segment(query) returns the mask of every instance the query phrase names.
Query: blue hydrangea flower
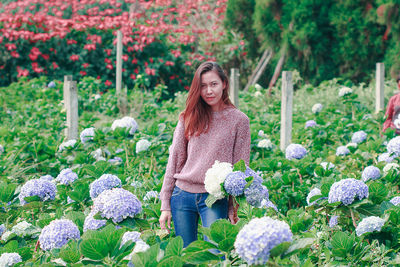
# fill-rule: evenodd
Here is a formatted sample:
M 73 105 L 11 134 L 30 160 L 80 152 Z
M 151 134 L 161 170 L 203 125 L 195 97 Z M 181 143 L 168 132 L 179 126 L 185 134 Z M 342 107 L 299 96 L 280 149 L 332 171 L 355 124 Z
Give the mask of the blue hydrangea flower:
M 108 162 L 113 164 L 115 164 L 113 163 L 118 164 L 123 162 L 122 158 L 116 156 L 116 157 L 113 158 L 108 160 Z
M 120 148 L 119 148 L 114 152 L 117 154 L 124 152 L 124 149 Z
M 365 141 L 367 137 L 367 133 L 363 132 L 365 131 L 359 130 L 361 131 L 358 131 L 354 133 L 353 132 L 352 139 L 351 138 L 352 142 L 353 143 L 357 143 L 357 144 L 361 143 Z
M 356 228 L 356 232 L 357 236 L 360 236 L 366 233 L 368 233 L 376 231 L 380 232 L 382 230 L 381 229 L 385 223 L 385 220 L 375 216 L 371 216 L 365 218 L 360 222 Z
M 113 122 L 111 127 L 113 131 L 117 128 L 124 128 L 127 130 L 129 130 L 129 134 L 133 135 L 136 131 L 138 127 L 138 124 L 132 117 L 126 116 L 121 119 L 118 119 Z
M 70 239 L 80 239 L 80 232 L 78 228 L 71 220 L 63 219 L 57 219 L 50 222 L 50 224 L 44 227 L 39 237 L 40 246 L 43 250 L 47 251 L 56 248 L 60 248 L 66 244 L 67 244 Z
M 87 216 L 85 219 L 83 229 L 84 233 L 85 232 L 88 230 L 96 230 L 106 225 L 107 221 L 108 220 L 100 220 L 94 219 L 94 215 L 96 215 L 96 213 L 95 211 L 91 211 Z
M 339 216 L 334 215 L 333 217 L 332 215 L 329 221 L 329 227 L 332 228 L 338 224 L 338 218 Z
M 130 185 L 136 188 L 136 189 L 142 187 L 143 186 L 142 182 L 138 181 L 132 181 Z
M 50 175 L 45 175 L 43 176 L 42 176 L 38 179 L 41 179 L 49 181 L 53 181 L 54 179 L 54 177 Z
M 258 171 L 256 172 L 250 168 L 251 167 L 246 166 L 245 174 L 245 178 L 252 176 L 253 178 L 253 183 L 261 184 L 263 181 L 262 177 L 261 176 L 261 172 Z
M 89 141 L 94 139 L 95 133 L 95 128 L 93 127 L 89 127 L 91 128 L 85 128 L 80 134 L 80 139 L 82 143 L 87 143 Z
M 48 88 L 52 88 L 56 87 L 56 85 L 54 81 L 50 81 L 52 82 L 49 82 L 47 86 Z
M 307 152 L 305 148 L 299 144 L 290 144 L 286 149 L 286 158 L 290 160 L 295 159 L 301 159 L 306 156 Z
M 19 198 L 21 205 L 25 205 L 27 203 L 24 199 L 24 198 L 34 196 L 39 196 L 42 201 L 53 200 L 55 199 L 56 194 L 57 190 L 56 185 L 49 181 L 42 179 L 34 179 L 27 181 L 22 187 L 19 196 Z
M 400 196 L 395 196 L 397 197 L 393 197 L 390 201 L 392 204 L 396 206 L 400 204 Z
M 9 267 L 14 265 L 20 262 L 22 262 L 22 258 L 18 253 L 12 252 L 14 253 L 2 253 L 0 257 L 0 266 Z
M 118 187 L 121 187 L 122 184 L 120 179 L 115 175 L 109 174 L 103 174 L 102 176 L 94 181 L 90 184 L 90 195 L 92 199 L 96 198 L 99 194 L 106 190 Z
M 391 163 L 396 157 L 396 155 L 390 155 L 390 153 L 385 152 L 378 156 L 378 162 L 382 162 L 383 161 L 389 163 Z
M 122 221 L 128 217 L 133 217 L 142 211 L 142 207 L 141 203 L 135 195 L 128 191 L 124 189 L 120 188 L 114 188 L 112 189 L 103 191 L 98 197 L 93 200 L 94 206 L 93 210 L 101 213 L 102 218 L 112 219 L 114 223 L 118 223 Z
M 317 126 L 317 124 L 315 120 L 308 120 L 307 122 L 306 120 L 305 127 L 306 128 L 308 128 Z
M 389 154 L 391 154 L 400 155 L 400 136 L 395 136 L 397 137 L 392 138 L 388 143 L 386 147 Z
M 256 183 L 253 182 L 249 187 L 245 189 L 244 194 L 246 198 L 246 201 L 251 205 L 256 207 L 260 206 L 262 200 L 264 199 L 268 199 L 269 195 L 268 190 L 264 185 Z
M 278 211 L 278 210 L 275 204 L 273 203 L 268 199 L 263 199 L 260 204 L 259 208 L 263 208 L 266 209 L 271 208 L 275 210 L 277 213 Z
M 316 201 L 315 201 L 311 203 L 310 204 L 310 199 L 315 196 L 320 195 L 321 195 L 321 192 L 319 188 L 316 188 L 312 189 L 309 193 L 306 198 L 307 203 L 310 207 L 310 205 L 314 205 Z
M 65 168 L 67 169 L 63 169 L 56 178 L 56 181 L 61 183 L 62 184 L 67 185 L 72 184 L 77 178 L 78 180 L 78 175 L 69 168 Z
M 344 179 L 334 183 L 331 187 L 328 197 L 328 203 L 332 203 L 340 201 L 345 205 L 350 205 L 354 201 L 356 197 L 360 200 L 364 198 L 367 198 L 369 194 L 368 187 L 365 183 L 359 180 L 352 178 L 347 178 L 349 179 Z
M 333 163 L 329 162 L 321 162 L 320 164 L 326 172 L 326 170 L 329 170 L 335 168 L 335 165 Z
M 0 228 L 0 238 L 1 236 L 4 232 L 5 232 L 6 228 L 3 223 L 2 225 L 1 223 Z
M 145 196 L 144 195 L 143 201 L 149 201 L 153 199 L 158 199 L 159 197 L 159 193 L 156 191 L 148 191 Z
M 349 149 L 345 146 L 339 146 L 336 151 L 336 156 L 344 156 L 349 154 L 350 153 Z
M 369 180 L 375 180 L 380 178 L 381 176 L 380 169 L 374 166 L 369 166 L 365 168 L 362 173 L 362 181 L 367 182 Z
M 136 231 L 128 231 L 130 232 L 125 232 L 123 236 L 122 237 L 121 243 L 121 247 L 129 241 L 135 242 L 135 243 L 142 239 L 140 239 L 140 237 L 141 233 Z
M 234 244 L 235 249 L 239 256 L 250 265 L 264 265 L 268 261 L 270 254 L 270 250 L 276 246 L 284 242 L 291 242 L 293 235 L 288 224 L 285 222 L 273 219 L 269 217 L 263 217 L 261 218 L 254 218 L 239 231 Z
M 244 189 L 247 183 L 245 179 L 246 178 L 246 174 L 242 172 L 238 171 L 234 171 L 236 172 L 229 173 L 226 177 L 224 183 L 224 187 L 227 193 L 233 196 L 238 196 L 243 194 L 244 193 Z

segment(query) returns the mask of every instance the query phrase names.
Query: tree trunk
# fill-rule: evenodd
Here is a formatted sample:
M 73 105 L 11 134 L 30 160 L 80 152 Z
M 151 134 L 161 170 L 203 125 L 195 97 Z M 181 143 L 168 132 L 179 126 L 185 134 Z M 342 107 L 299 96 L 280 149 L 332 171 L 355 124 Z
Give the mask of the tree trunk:
M 286 50 L 283 50 L 283 51 L 279 60 L 277 64 L 272 78 L 269 84 L 269 95 L 271 95 L 271 92 L 272 88 L 275 84 L 277 80 L 280 75 L 283 65 L 285 58 Z
M 266 49 L 261 58 L 251 76 L 244 90 L 244 91 L 248 91 L 248 90 L 250 86 L 255 84 L 261 76 L 265 69 L 268 63 L 272 56 L 272 52 L 270 49 Z

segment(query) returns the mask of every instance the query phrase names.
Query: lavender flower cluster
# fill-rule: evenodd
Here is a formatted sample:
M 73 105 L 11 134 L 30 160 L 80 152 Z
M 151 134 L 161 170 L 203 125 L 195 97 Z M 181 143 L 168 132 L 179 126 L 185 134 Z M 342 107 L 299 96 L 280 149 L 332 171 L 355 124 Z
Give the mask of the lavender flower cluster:
M 54 200 L 56 195 L 57 191 L 56 185 L 49 181 L 44 179 L 34 179 L 27 181 L 22 187 L 19 196 L 19 198 L 21 205 L 25 205 L 27 203 L 24 199 L 24 198 L 33 196 L 37 196 L 43 201 L 50 200 Z
M 395 154 L 393 155 L 399 156 L 400 154 L 400 136 L 399 136 L 392 138 L 388 143 L 386 147 L 389 154 Z
M 253 182 L 249 187 L 244 190 L 244 194 L 246 198 L 246 201 L 251 205 L 256 207 L 260 206 L 262 200 L 264 199 L 268 199 L 269 195 L 268 190 L 264 185 L 256 183 Z
M 270 250 L 283 242 L 291 242 L 293 235 L 288 224 L 285 222 L 273 219 L 269 217 L 264 217 L 262 218 L 255 218 L 253 219 L 241 229 L 236 238 L 234 245 L 236 251 L 242 259 L 246 261 L 250 265 L 254 264 L 257 265 L 263 265 L 268 261 L 270 254 Z
M 350 153 L 349 149 L 345 146 L 339 146 L 336 151 L 336 156 L 344 156 L 349 154 Z
M 56 248 L 60 248 L 66 244 L 67 244 L 70 239 L 80 239 L 80 232 L 78 228 L 71 220 L 63 219 L 57 219 L 50 222 L 50 224 L 44 227 L 39 237 L 39 240 L 41 248 L 46 251 Z
M 132 254 L 139 252 L 143 252 L 150 248 L 151 247 L 140 238 L 141 233 L 136 231 L 130 231 L 132 232 L 128 232 L 124 233 L 124 234 L 121 241 L 121 247 L 129 241 L 135 242 L 136 243 L 134 248 Z
M 138 124 L 132 117 L 126 116 L 121 119 L 118 119 L 113 122 L 111 127 L 113 131 L 117 128 L 124 128 L 127 130 L 129 130 L 129 134 L 133 135 L 136 131 L 138 127 Z
M 225 179 L 224 183 L 224 187 L 227 193 L 233 196 L 239 196 L 243 194 L 244 193 L 244 189 L 247 183 L 245 179 L 246 178 L 246 174 L 242 172 L 238 171 L 236 171 L 228 174 Z
M 91 211 L 87 216 L 85 219 L 83 227 L 83 231 L 85 232 L 88 230 L 96 230 L 106 225 L 107 221 L 108 220 L 100 220 L 94 219 L 94 215 L 97 213 L 95 211 Z
M 306 149 L 302 146 L 299 144 L 290 144 L 286 149 L 286 158 L 290 160 L 295 159 L 301 159 L 305 157 L 307 153 Z
M 369 166 L 365 168 L 362 173 L 362 181 L 367 182 L 369 180 L 375 180 L 380 178 L 381 176 L 380 169 L 374 166 Z
M 317 126 L 317 122 L 316 124 L 315 120 L 308 120 L 307 122 L 306 120 L 305 127 L 306 128 L 308 128 Z
M 306 198 L 307 203 L 310 207 L 310 205 L 314 205 L 316 201 L 312 202 L 310 202 L 310 199 L 315 196 L 320 195 L 321 195 L 321 190 L 318 188 L 313 188 L 309 193 Z
M 114 223 L 118 223 L 122 221 L 128 217 L 133 217 L 142 211 L 142 204 L 135 195 L 128 191 L 124 189 L 120 188 L 114 188 L 112 189 L 103 191 L 98 197 L 93 200 L 94 204 L 93 209 L 96 213 L 100 211 L 102 218 L 112 219 Z
M 0 266 L 2 266 L 7 267 L 12 266 L 20 262 L 22 262 L 22 258 L 18 253 L 12 252 L 14 253 L 2 253 L 0 257 Z
M 361 130 L 356 132 L 352 135 L 352 143 L 357 143 L 357 144 L 361 143 L 365 141 L 367 137 L 367 133 L 365 133 L 365 132 Z
M 69 140 L 68 140 L 60 144 L 59 147 L 58 151 L 61 152 L 67 149 L 72 148 L 75 146 L 77 141 L 75 139 L 71 139 Z
M 397 197 L 393 197 L 390 201 L 393 205 L 398 206 L 400 203 L 400 196 L 395 196 Z
M 331 187 L 328 197 L 328 203 L 332 203 L 340 201 L 345 205 L 349 205 L 354 202 L 356 196 L 360 200 L 364 198 L 367 198 L 369 194 L 368 187 L 364 182 L 357 180 L 353 178 L 347 178 L 349 179 L 344 179 L 334 183 Z
M 275 210 L 277 213 L 278 211 L 278 209 L 275 204 L 268 199 L 263 199 L 260 204 L 259 208 L 263 208 L 266 209 L 271 208 Z
M 6 231 L 6 228 L 3 223 L 2 225 L 1 223 L 0 228 L 0 238 L 2 234 Z
M 63 169 L 56 178 L 55 180 L 60 183 L 66 185 L 72 184 L 77 178 L 78 180 L 78 175 L 69 168 L 65 168 L 67 169 Z
M 90 184 L 90 195 L 92 199 L 96 198 L 99 194 L 106 190 L 118 187 L 121 187 L 122 184 L 120 179 L 115 175 L 111 174 L 103 174 L 102 176 L 94 181 Z
M 375 216 L 372 216 L 364 218 L 361 222 L 360 222 L 356 228 L 356 232 L 357 236 L 360 236 L 366 233 L 377 231 L 379 232 L 385 223 L 385 220 Z
M 387 163 L 390 163 L 395 159 L 396 155 L 390 155 L 389 153 L 385 152 L 378 156 L 378 162 L 383 162 L 383 161 Z
M 89 127 L 91 128 L 85 128 L 80 134 L 80 139 L 82 143 L 87 143 L 89 141 L 93 140 L 95 135 L 95 128 L 93 127 Z
M 148 191 L 145 195 L 143 199 L 143 201 L 149 201 L 153 199 L 159 199 L 159 193 L 157 191 L 151 190 L 153 191 Z
M 334 215 L 333 217 L 332 215 L 329 221 L 329 227 L 332 228 L 338 224 L 338 216 Z

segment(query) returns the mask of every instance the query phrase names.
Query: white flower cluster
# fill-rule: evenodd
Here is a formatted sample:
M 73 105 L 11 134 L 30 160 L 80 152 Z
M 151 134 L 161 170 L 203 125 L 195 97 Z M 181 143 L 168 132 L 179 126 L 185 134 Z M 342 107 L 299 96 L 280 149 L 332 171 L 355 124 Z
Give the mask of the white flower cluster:
M 4 148 L 1 144 L 0 146 L 0 156 L 3 152 L 4 154 Z
M 268 139 L 263 139 L 259 141 L 257 145 L 257 147 L 262 148 L 268 149 L 272 149 L 273 145 L 271 141 Z
M 77 140 L 73 139 L 71 139 L 67 141 L 60 144 L 59 147 L 58 151 L 61 152 L 69 148 L 73 148 L 76 144 Z
M 80 139 L 82 143 L 87 143 L 89 141 L 94 139 L 95 133 L 95 129 L 94 127 L 90 127 L 83 130 L 82 131 L 80 134 Z
M 320 103 L 316 103 L 318 104 L 314 104 L 312 108 L 312 112 L 314 113 L 318 113 L 322 111 L 323 107 L 324 106 Z
M 400 166 L 396 163 L 389 163 L 385 165 L 383 169 L 384 176 L 386 176 L 387 175 L 389 171 L 393 170 L 395 171 L 399 171 Z
M 35 235 L 40 233 L 41 231 L 41 229 L 25 221 L 23 221 L 18 223 L 12 227 L 11 232 L 16 234 L 16 235 L 21 237 L 28 236 L 35 236 Z
M 0 266 L 3 267 L 3 266 L 6 267 L 12 266 L 20 262 L 22 262 L 22 260 L 21 256 L 17 253 L 2 253 L 0 257 Z
M 307 203 L 309 206 L 314 204 L 316 202 L 314 201 L 315 202 L 310 202 L 311 198 L 318 195 L 321 195 L 321 190 L 319 188 L 316 188 L 312 189 L 309 193 L 306 198 Z
M 208 193 L 214 196 L 214 197 L 218 199 L 223 199 L 224 195 L 221 189 L 221 185 L 225 180 L 226 176 L 233 171 L 233 168 L 231 163 L 215 161 L 211 168 L 208 169 L 205 175 L 205 188 Z
M 339 91 L 339 96 L 342 97 L 346 95 L 351 94 L 353 92 L 351 88 L 347 87 L 343 86 L 345 87 L 342 87 Z
M 385 220 L 375 216 L 371 216 L 363 219 L 358 225 L 356 229 L 356 232 L 357 236 L 361 236 L 363 234 L 372 232 L 377 231 L 379 232 L 385 223 Z
M 126 116 L 121 119 L 118 119 L 113 122 L 111 128 L 113 131 L 117 128 L 124 128 L 127 130 L 129 130 L 129 134 L 133 135 L 136 131 L 138 127 L 138 124 L 132 117 Z
M 147 141 L 149 140 L 143 139 L 141 140 L 139 140 L 136 144 L 136 154 L 137 154 L 143 151 L 147 151 L 151 145 L 151 142 Z

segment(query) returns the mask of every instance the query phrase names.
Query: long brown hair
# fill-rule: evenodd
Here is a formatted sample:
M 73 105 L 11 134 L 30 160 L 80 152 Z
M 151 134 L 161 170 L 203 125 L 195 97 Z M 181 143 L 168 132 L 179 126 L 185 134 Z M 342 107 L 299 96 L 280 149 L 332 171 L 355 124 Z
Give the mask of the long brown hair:
M 210 71 L 214 71 L 217 73 L 225 87 L 222 94 L 221 98 L 224 104 L 229 106 L 233 106 L 232 102 L 230 101 L 228 93 L 229 89 L 229 80 L 226 74 L 218 64 L 214 62 L 203 62 L 197 69 L 195 73 L 191 84 L 186 102 L 186 108 L 182 114 L 185 124 L 185 136 L 188 140 L 192 136 L 197 136 L 208 131 L 209 124 L 211 120 L 211 114 L 212 110 L 210 106 L 202 99 L 201 94 L 201 78 L 203 74 Z

